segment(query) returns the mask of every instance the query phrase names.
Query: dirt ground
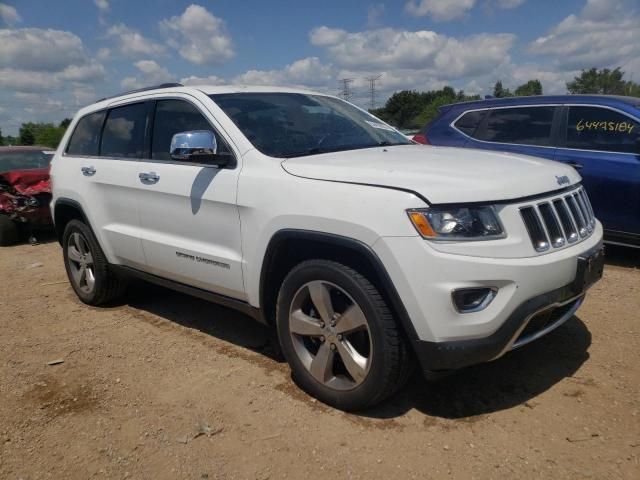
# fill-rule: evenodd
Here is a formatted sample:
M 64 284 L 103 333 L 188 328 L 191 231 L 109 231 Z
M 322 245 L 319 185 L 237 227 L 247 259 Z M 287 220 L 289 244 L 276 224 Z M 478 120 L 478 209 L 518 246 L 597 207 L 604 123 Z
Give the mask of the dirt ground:
M 23 245 L 0 249 L 0 479 L 146 478 L 151 479 L 404 478 L 640 478 L 640 252 L 611 246 L 604 279 L 592 289 L 578 315 L 546 338 L 492 363 L 469 368 L 438 382 L 428 383 L 416 374 L 407 388 L 381 406 L 356 416 L 331 409 L 301 393 L 290 379 L 288 367 L 270 357 L 264 328 L 241 314 L 167 290 L 143 284 L 133 284 L 123 304 L 112 308 L 90 308 L 80 303 L 67 284 L 59 246 L 54 241 L 36 246 Z

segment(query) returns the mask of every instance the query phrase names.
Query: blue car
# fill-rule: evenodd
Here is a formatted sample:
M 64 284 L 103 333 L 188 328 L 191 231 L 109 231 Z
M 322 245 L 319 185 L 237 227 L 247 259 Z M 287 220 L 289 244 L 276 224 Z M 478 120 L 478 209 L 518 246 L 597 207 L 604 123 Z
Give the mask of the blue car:
M 499 99 L 492 99 L 441 106 L 439 116 L 423 128 L 413 139 L 419 143 L 512 152 L 540 157 L 565 163 L 577 169 L 582 177 L 597 217 L 604 225 L 606 242 L 640 247 L 640 98 L 600 95 L 564 95 L 558 96 L 515 97 Z

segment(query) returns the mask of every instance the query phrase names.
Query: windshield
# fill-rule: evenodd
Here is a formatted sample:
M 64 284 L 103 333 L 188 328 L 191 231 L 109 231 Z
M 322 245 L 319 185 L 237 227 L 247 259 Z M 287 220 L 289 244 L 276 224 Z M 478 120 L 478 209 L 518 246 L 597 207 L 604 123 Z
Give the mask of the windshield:
M 6 172 L 14 170 L 31 169 L 44 168 L 49 166 L 53 153 L 39 150 L 28 150 L 26 151 L 14 151 L 0 152 L 0 172 Z
M 410 140 L 375 117 L 341 100 L 325 96 L 294 93 L 232 93 L 230 94 L 215 94 L 210 96 L 229 117 L 256 148 L 266 155 L 283 158 L 346 150 L 384 146 L 412 144 Z

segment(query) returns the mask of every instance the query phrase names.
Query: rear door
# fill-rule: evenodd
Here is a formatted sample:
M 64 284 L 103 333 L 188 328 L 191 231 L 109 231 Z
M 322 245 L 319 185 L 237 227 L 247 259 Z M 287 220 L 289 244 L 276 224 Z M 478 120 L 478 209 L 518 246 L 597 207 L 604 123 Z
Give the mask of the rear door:
M 129 105 L 119 106 L 87 115 L 78 121 L 61 161 L 68 164 L 53 173 L 69 176 L 59 184 L 73 186 L 73 191 L 60 191 L 59 196 L 69 198 L 80 202 L 103 249 L 111 262 L 137 267 L 146 264 L 141 241 L 138 235 L 139 223 L 135 180 L 138 169 L 137 161 L 143 156 L 148 104 L 143 101 Z
M 555 144 L 554 117 L 560 113 L 560 107 L 553 105 L 543 105 L 539 106 L 524 106 L 504 107 L 489 109 L 482 117 L 478 111 L 469 111 L 454 122 L 453 126 L 467 135 L 469 139 L 465 146 L 469 148 L 474 148 L 504 151 L 535 156 L 550 159 L 554 159 Z M 480 120 L 479 124 L 475 129 L 473 126 L 476 119 Z
M 612 231 L 640 234 L 640 120 L 621 111 L 601 106 L 577 105 L 569 105 L 564 108 L 563 119 L 563 135 L 561 146 L 556 153 L 556 160 L 569 164 L 578 169 L 588 193 L 597 218 L 601 221 L 606 229 Z
M 240 220 L 236 200 L 237 185 L 240 168 L 237 152 L 232 151 L 230 142 L 220 134 L 221 130 L 212 115 L 197 98 L 184 94 L 176 94 L 166 98 L 157 98 L 154 104 L 153 124 L 150 135 L 148 158 L 138 164 L 136 177 L 143 247 L 147 261 L 146 270 L 153 274 L 235 298 L 245 298 L 242 278 Z M 216 136 L 219 153 L 227 153 L 234 159 L 228 167 L 220 168 L 213 165 L 190 163 L 171 159 L 169 152 L 172 136 L 176 133 L 194 130 L 213 130 Z M 140 173 L 153 177 L 152 181 L 138 179 Z

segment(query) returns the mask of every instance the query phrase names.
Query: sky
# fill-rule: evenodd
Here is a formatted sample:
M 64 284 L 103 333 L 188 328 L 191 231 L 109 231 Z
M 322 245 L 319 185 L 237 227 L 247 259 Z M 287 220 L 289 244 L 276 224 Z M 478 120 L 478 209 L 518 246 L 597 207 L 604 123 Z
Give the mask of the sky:
M 627 79 L 640 80 L 640 0 L 389 0 L 385 1 L 333 0 L 201 0 L 197 2 L 174 0 L 11 0 L 0 2 L 0 130 L 15 136 L 22 121 L 58 122 L 101 97 L 144 86 L 176 81 L 186 84 L 239 84 L 297 86 L 338 95 L 342 78 L 351 78 L 352 102 L 369 107 L 369 77 L 377 77 L 378 107 L 395 91 L 407 89 L 428 90 L 450 85 L 469 94 L 490 94 L 497 79 L 510 89 L 536 77 L 542 82 L 544 93 L 566 93 L 565 83 L 585 68 L 623 67 Z

